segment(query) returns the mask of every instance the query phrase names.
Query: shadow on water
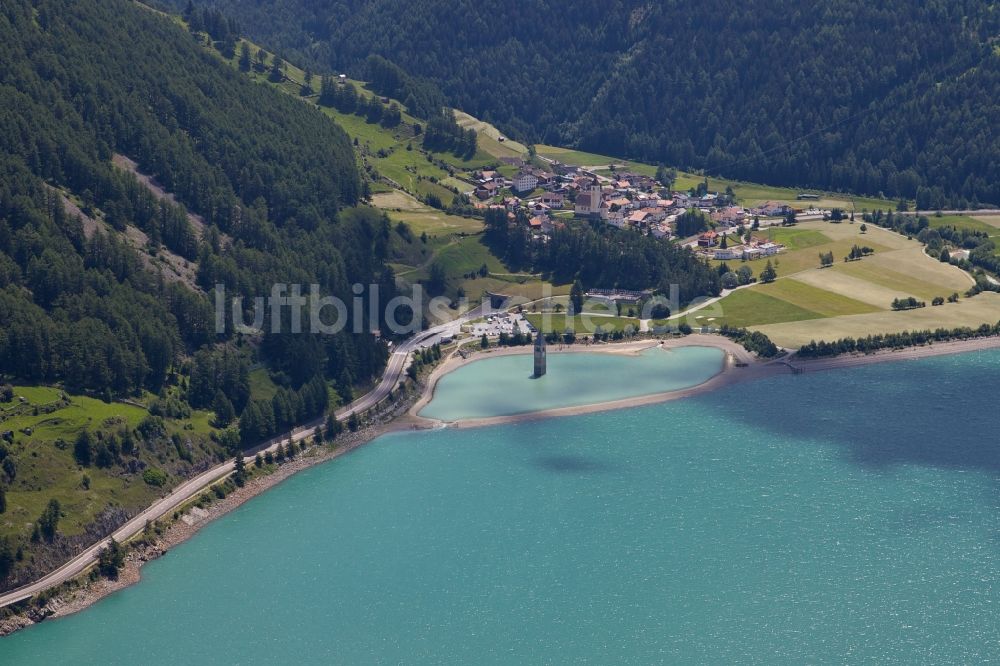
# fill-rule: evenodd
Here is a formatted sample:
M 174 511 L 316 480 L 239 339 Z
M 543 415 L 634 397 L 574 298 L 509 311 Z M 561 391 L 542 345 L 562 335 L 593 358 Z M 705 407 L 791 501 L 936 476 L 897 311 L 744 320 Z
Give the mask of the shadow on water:
M 606 461 L 589 458 L 584 456 L 564 454 L 566 455 L 549 455 L 536 458 L 532 461 L 538 468 L 548 471 L 558 473 L 605 473 L 613 471 L 613 466 Z
M 532 420 L 513 424 L 505 431 L 509 436 L 507 440 L 509 446 L 522 449 L 524 464 L 530 467 L 555 474 L 574 474 L 597 473 L 604 474 L 623 471 L 614 458 L 602 455 L 593 455 L 582 450 L 586 448 L 585 434 L 573 427 L 567 429 L 565 425 L 573 423 L 573 419 L 557 419 Z
M 776 378 L 742 385 L 718 393 L 698 397 L 693 401 L 717 412 L 720 400 L 725 401 L 725 414 L 735 425 L 748 424 L 781 436 L 813 438 L 840 446 L 848 459 L 861 466 L 877 469 L 904 464 L 915 464 L 946 469 L 983 471 L 1000 475 L 1000 352 L 980 353 Z

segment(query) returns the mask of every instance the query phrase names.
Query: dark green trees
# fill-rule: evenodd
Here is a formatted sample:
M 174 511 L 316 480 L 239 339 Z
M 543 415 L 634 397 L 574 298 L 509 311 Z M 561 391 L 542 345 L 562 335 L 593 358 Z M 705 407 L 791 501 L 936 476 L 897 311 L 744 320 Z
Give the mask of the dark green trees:
M 224 428 L 234 421 L 236 416 L 233 405 L 221 390 L 217 390 L 212 405 L 212 410 L 215 414 L 215 425 L 220 428 Z
M 422 89 L 406 87 L 411 80 L 437 82 L 453 105 L 485 118 L 523 139 L 721 173 L 748 181 L 842 189 L 916 200 L 921 210 L 942 208 L 946 202 L 1000 201 L 1000 181 L 994 156 L 1000 151 L 988 120 L 996 115 L 1000 68 L 992 50 L 998 19 L 988 3 L 972 0 L 938 3 L 848 1 L 831 15 L 820 1 L 755 0 L 734 6 L 717 0 L 708 3 L 580 0 L 568 11 L 563 3 L 541 0 L 497 20 L 488 6 L 468 0 L 454 0 L 446 11 L 430 0 L 217 0 L 252 33 L 305 66 L 366 74 L 412 108 L 440 108 L 444 102 L 425 103 Z M 373 65 L 371 53 L 392 58 L 396 65 L 382 58 Z M 691 40 L 678 39 L 678 24 Z M 171 0 L 179 9 L 186 0 Z
M 777 277 L 777 272 L 773 266 L 770 260 L 766 264 L 760 275 L 760 281 L 763 283 L 769 283 L 774 281 Z
M 80 432 L 77 437 L 74 446 L 74 458 L 78 464 L 85 467 L 90 465 L 92 461 L 93 451 L 93 438 L 89 431 L 85 429 Z
M 198 356 L 199 349 L 227 337 L 216 338 L 211 304 L 205 294 L 221 282 L 232 296 L 257 297 L 277 282 L 318 283 L 324 294 L 348 295 L 351 282 L 393 284 L 383 268 L 393 233 L 376 212 L 344 212 L 362 193 L 347 135 L 315 110 L 264 87 L 252 85 L 205 55 L 187 33 L 159 15 L 128 2 L 84 0 L 59 11 L 48 1 L 6 5 L 0 36 L 8 48 L 0 83 L 0 157 L 0 361 L 0 372 L 37 382 L 64 381 L 68 389 L 118 397 L 146 389 L 159 392 L 180 357 L 194 353 L 191 402 L 209 408 L 220 389 L 239 414 L 249 396 L 245 375 L 219 352 Z M 319 365 L 337 376 L 345 363 L 359 380 L 378 372 L 385 356 L 372 336 L 345 336 L 319 356 Z M 196 269 L 196 286 L 156 275 L 120 233 L 134 226 L 150 239 L 143 247 L 158 255 L 165 248 Z M 184 205 L 165 204 L 128 172 L 132 168 L 152 177 Z M 80 200 L 82 211 L 107 221 L 95 229 L 66 211 L 63 192 Z M 223 40 L 233 25 L 198 11 L 200 28 Z M 284 363 L 286 340 L 268 347 L 265 362 Z M 292 377 L 296 389 L 312 375 Z M 143 34 L 143 40 L 127 39 L 125 34 Z
M 48 542 L 53 541 L 56 535 L 61 514 L 61 506 L 57 499 L 51 499 L 42 514 L 36 522 L 37 528 L 37 533 Z
M 573 314 L 579 314 L 583 312 L 584 296 L 584 291 L 583 286 L 579 279 L 576 279 L 571 287 L 570 298 L 570 302 Z
M 329 413 L 327 417 L 323 430 L 323 433 L 326 441 L 333 442 L 336 438 L 343 430 L 343 426 L 333 413 Z
M 241 453 L 237 453 L 234 460 L 234 466 L 233 481 L 238 487 L 242 487 L 245 485 L 247 477 L 247 472 L 243 454 Z
M 125 558 L 125 549 L 112 536 L 104 548 L 99 553 L 97 568 L 99 573 L 103 576 L 113 580 L 117 579 L 120 569 L 124 566 Z
M 297 392 L 281 387 L 270 400 L 259 399 L 250 401 L 240 416 L 239 429 L 241 442 L 245 446 L 249 446 L 290 429 L 293 425 L 306 422 L 322 414 L 326 409 L 329 397 L 327 387 L 321 376 L 317 375 L 311 381 L 303 385 Z
M 891 304 L 892 309 L 897 311 L 902 310 L 906 310 L 925 307 L 926 303 L 911 296 L 912 297 L 900 298 L 894 299 Z
M 7 538 L 0 538 L 0 582 L 4 581 L 10 574 L 16 561 L 15 550 Z
M 245 41 L 241 45 L 240 52 L 239 67 L 241 71 L 249 72 L 253 63 L 253 59 L 249 45 Z
M 708 229 L 708 220 L 706 216 L 698 210 L 692 209 L 685 212 L 678 217 L 676 221 L 676 232 L 679 237 L 684 238 L 698 234 Z

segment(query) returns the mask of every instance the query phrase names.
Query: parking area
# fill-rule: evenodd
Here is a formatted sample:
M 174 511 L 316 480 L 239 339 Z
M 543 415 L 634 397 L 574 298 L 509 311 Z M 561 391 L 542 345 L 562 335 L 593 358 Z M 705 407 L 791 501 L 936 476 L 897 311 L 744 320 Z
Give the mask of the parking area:
M 506 312 L 488 316 L 484 321 L 475 322 L 471 326 L 471 334 L 476 337 L 480 337 L 485 334 L 489 337 L 498 337 L 502 332 L 511 335 L 518 331 L 527 334 L 534 334 L 536 329 L 526 320 L 522 314 Z

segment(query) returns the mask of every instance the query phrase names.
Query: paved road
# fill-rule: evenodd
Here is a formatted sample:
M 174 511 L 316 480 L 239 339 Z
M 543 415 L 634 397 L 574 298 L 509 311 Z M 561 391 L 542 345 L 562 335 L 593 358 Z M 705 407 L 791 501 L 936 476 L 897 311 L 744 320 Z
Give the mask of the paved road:
M 453 321 L 427 329 L 402 343 L 391 354 L 381 380 L 373 390 L 346 406 L 335 412 L 338 419 L 347 419 L 351 414 L 365 412 L 383 400 L 397 387 L 405 372 L 412 352 L 439 342 L 442 336 L 451 334 L 464 323 L 482 316 L 488 304 L 474 309 Z M 158 520 L 233 472 L 233 463 L 229 461 L 212 468 L 185 482 L 123 525 L 111 535 L 119 542 L 123 542 L 142 531 L 147 523 Z M 32 583 L 0 595 L 0 608 L 29 598 L 45 590 L 63 583 L 79 575 L 95 562 L 109 539 L 105 538 L 95 543 L 60 567 Z M 256 453 L 274 449 L 289 438 L 297 442 L 312 435 L 316 428 L 324 423 L 325 418 L 321 418 L 262 444 L 251 450 L 245 460 L 251 464 Z

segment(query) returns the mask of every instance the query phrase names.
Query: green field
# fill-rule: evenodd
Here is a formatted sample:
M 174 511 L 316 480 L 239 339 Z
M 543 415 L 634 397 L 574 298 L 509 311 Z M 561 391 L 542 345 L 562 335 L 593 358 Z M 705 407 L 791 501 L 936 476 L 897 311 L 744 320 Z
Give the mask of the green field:
M 525 156 L 528 152 L 527 146 L 506 137 L 503 143 L 498 140 L 502 135 L 494 126 L 478 119 L 464 112 L 455 109 L 454 113 L 457 121 L 464 129 L 475 129 L 479 135 L 480 147 L 490 154 L 499 157 L 508 157 Z
M 993 240 L 996 245 L 1000 247 L 1000 216 L 976 217 L 965 215 L 944 215 L 928 217 L 931 228 L 939 228 L 947 226 L 952 226 L 959 230 L 963 230 L 983 232 Z
M 51 498 L 58 500 L 62 510 L 58 533 L 71 537 L 82 533 L 97 516 L 110 507 L 134 511 L 147 505 L 190 473 L 191 465 L 201 461 L 218 459 L 219 448 L 206 437 L 212 430 L 209 412 L 195 411 L 188 419 L 164 419 L 165 432 L 161 437 L 139 444 L 134 454 L 121 453 L 121 460 L 142 467 L 155 467 L 167 472 L 167 487 L 160 488 L 147 485 L 138 471 L 129 472 L 119 463 L 103 469 L 96 466 L 81 467 L 74 458 L 74 443 L 82 430 L 106 435 L 134 429 L 150 415 L 144 407 L 118 402 L 107 402 L 84 396 L 66 396 L 60 389 L 41 386 L 14 386 L 15 400 L 0 404 L 0 431 L 14 431 L 13 442 L 4 445 L 16 466 L 15 479 L 6 478 L 7 510 L 0 515 L 0 536 L 26 540 L 32 525 Z M 191 456 L 191 461 L 182 460 L 176 447 L 169 439 L 177 436 Z M 154 396 L 145 396 L 145 401 L 152 401 Z
M 432 266 L 436 264 L 443 268 L 446 278 L 446 287 L 444 295 L 453 300 L 465 297 L 472 306 L 478 304 L 485 293 L 502 293 L 517 298 L 519 302 L 534 300 L 545 296 L 567 294 L 570 285 L 553 286 L 537 275 L 511 272 L 482 242 L 482 234 L 453 233 L 430 235 L 426 246 L 417 239 L 413 242 L 407 264 L 392 264 L 398 281 L 404 290 L 410 285 L 428 280 Z M 408 221 L 413 213 L 389 213 L 394 219 L 399 217 Z M 485 264 L 487 271 L 486 277 L 479 274 Z M 440 227 L 427 227 L 439 231 Z
M 477 272 L 485 265 L 489 273 L 506 273 L 507 270 L 499 259 L 494 256 L 483 242 L 481 236 L 470 236 L 456 241 L 441 249 L 435 257 L 435 262 L 440 263 L 445 269 L 448 275 L 462 275 L 468 273 Z
M 482 219 L 474 218 L 467 218 L 451 215 L 432 209 L 428 209 L 424 211 L 388 211 L 389 216 L 394 222 L 404 221 L 418 238 L 423 232 L 432 237 L 443 235 L 473 235 L 481 233 L 483 229 Z
M 398 248 L 396 263 L 391 264 L 401 284 L 406 285 L 428 280 L 432 264 L 438 263 L 445 270 L 447 287 L 445 295 L 456 300 L 462 291 L 471 304 L 478 304 L 485 292 L 509 294 L 523 300 L 533 300 L 549 294 L 567 294 L 570 286 L 553 287 L 539 276 L 512 272 L 483 245 L 481 238 L 483 223 L 479 218 L 466 218 L 448 214 L 429 207 L 403 192 L 395 191 L 373 196 L 373 203 L 385 211 L 394 222 L 405 222 L 413 232 L 415 239 L 408 247 Z M 422 233 L 427 233 L 428 241 L 425 245 L 418 239 Z M 484 277 L 478 274 L 484 264 L 487 268 L 488 275 Z M 475 277 L 466 277 L 474 273 Z
M 789 251 L 797 250 L 824 245 L 830 243 L 832 239 L 820 231 L 815 229 L 791 228 L 772 228 L 767 231 L 768 238 L 774 242 L 779 243 L 786 246 Z
M 900 330 L 918 323 L 932 327 L 951 327 L 983 317 L 975 325 L 1000 319 L 1000 308 L 994 313 L 989 305 L 996 302 L 992 295 L 981 294 L 954 305 L 922 308 L 918 314 L 891 312 L 892 299 L 911 296 L 928 302 L 937 296 L 946 297 L 954 293 L 963 294 L 973 283 L 971 276 L 955 266 L 945 264 L 925 255 L 919 242 L 880 228 L 872 228 L 865 234 L 860 234 L 860 225 L 815 222 L 804 222 L 793 228 L 776 228 L 770 232 L 774 240 L 786 244 L 790 249 L 771 259 L 780 277 L 773 284 L 759 284 L 736 291 L 720 301 L 689 316 L 688 323 L 693 326 L 718 326 L 724 323 L 761 329 L 775 336 L 776 343 L 786 344 L 831 337 L 834 332 L 850 330 L 853 336 L 860 328 L 859 322 L 867 322 L 885 331 Z M 843 257 L 854 244 L 872 247 L 875 253 L 859 261 L 844 262 Z M 834 252 L 835 264 L 828 268 L 820 268 L 818 254 L 828 251 Z M 767 260 L 761 259 L 746 263 L 758 274 Z M 728 266 L 734 270 L 745 262 L 729 261 Z
M 928 217 L 931 228 L 939 228 L 949 226 L 955 227 L 960 230 L 981 231 L 991 235 L 996 235 L 1000 234 L 1000 229 L 992 226 L 983 221 L 968 216 L 960 215 L 944 215 L 940 216 L 932 216 Z
M 721 306 L 724 316 L 710 318 L 708 314 L 703 315 L 698 313 L 693 317 L 698 325 L 719 326 L 724 323 L 734 326 L 742 327 L 761 324 L 822 318 L 818 312 L 801 307 L 786 300 L 758 289 L 746 288 L 735 292 L 723 300 Z
M 269 400 L 274 396 L 277 391 L 278 387 L 272 380 L 266 368 L 260 367 L 251 371 L 249 375 L 249 380 L 252 399 L 258 399 Z
M 824 290 L 793 278 L 789 278 L 769 284 L 738 290 L 726 299 L 723 304 L 724 317 L 720 320 L 732 326 L 744 327 L 756 325 L 858 314 L 880 311 L 878 307 L 835 292 Z
M 753 327 L 768 335 L 775 343 L 788 347 L 798 347 L 812 340 L 833 340 L 845 337 L 862 337 L 873 334 L 881 334 L 906 330 L 922 330 L 943 327 L 952 328 L 962 326 L 976 327 L 984 323 L 995 323 L 1000 320 L 1000 294 L 984 292 L 972 298 L 962 298 L 959 303 L 933 306 L 898 312 L 888 311 L 807 321 L 793 321 Z
M 595 333 L 598 327 L 604 332 L 609 332 L 623 330 L 630 326 L 638 331 L 639 323 L 638 319 L 612 316 L 596 316 L 580 315 L 569 317 L 564 314 L 544 313 L 546 314 L 526 314 L 525 318 L 537 329 L 545 333 L 555 332 L 562 333 L 567 330 L 572 330 L 578 335 L 589 335 Z

